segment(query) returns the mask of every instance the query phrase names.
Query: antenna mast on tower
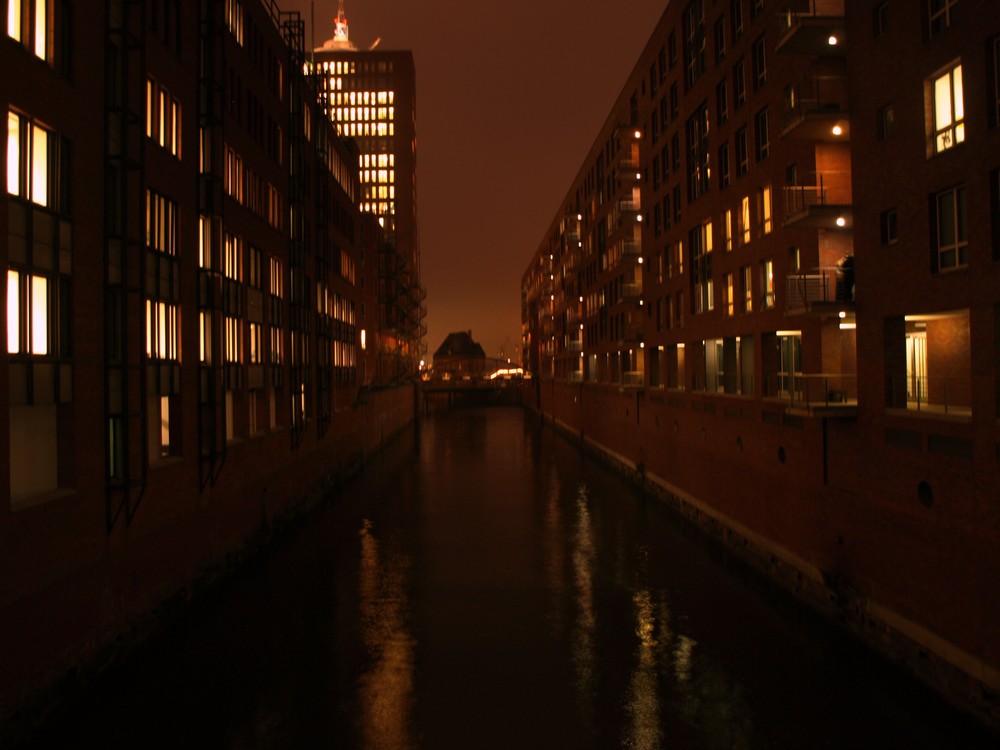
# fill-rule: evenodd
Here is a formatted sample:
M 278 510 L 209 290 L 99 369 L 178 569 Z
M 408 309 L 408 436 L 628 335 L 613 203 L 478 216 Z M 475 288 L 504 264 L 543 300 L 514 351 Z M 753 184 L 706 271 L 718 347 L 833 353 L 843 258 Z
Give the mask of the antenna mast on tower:
M 339 0 L 338 14 L 335 20 L 335 30 L 333 40 L 339 42 L 349 42 L 349 35 L 348 24 L 344 7 L 344 0 Z

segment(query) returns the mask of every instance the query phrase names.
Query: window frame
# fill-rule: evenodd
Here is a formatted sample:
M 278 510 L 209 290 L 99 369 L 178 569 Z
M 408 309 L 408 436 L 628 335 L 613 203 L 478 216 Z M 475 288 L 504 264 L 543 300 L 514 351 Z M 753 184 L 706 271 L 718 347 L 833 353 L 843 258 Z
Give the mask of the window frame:
M 931 199 L 932 246 L 933 250 L 932 265 L 934 272 L 944 272 L 968 267 L 968 214 L 966 198 L 966 187 L 964 182 L 934 193 Z M 954 237 L 945 237 L 941 234 L 950 225 L 953 229 Z M 944 201 L 950 197 L 951 201 L 950 211 L 946 211 Z M 945 212 L 949 214 L 950 223 L 943 220 Z

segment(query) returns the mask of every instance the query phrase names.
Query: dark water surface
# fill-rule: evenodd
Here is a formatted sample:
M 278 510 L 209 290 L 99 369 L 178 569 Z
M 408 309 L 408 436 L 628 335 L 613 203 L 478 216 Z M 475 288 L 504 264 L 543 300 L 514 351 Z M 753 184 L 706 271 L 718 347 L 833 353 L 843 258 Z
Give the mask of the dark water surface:
M 966 748 L 999 746 L 969 721 L 703 542 L 608 470 L 517 409 L 491 409 L 436 414 L 377 458 L 322 511 L 181 617 L 176 626 L 119 668 L 39 736 L 38 747 L 169 748 L 735 748 Z

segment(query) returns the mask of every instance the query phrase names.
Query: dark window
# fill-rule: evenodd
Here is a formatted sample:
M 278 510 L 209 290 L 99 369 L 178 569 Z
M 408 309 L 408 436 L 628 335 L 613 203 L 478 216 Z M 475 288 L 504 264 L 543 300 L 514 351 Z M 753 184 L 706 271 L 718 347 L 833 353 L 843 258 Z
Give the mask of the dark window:
M 706 67 L 705 52 L 705 37 L 703 0 L 692 0 L 684 11 L 683 20 L 684 38 L 685 76 L 686 89 L 690 89 L 705 71 Z
M 749 164 L 748 160 L 747 139 L 747 131 L 745 126 L 736 132 L 735 144 L 737 167 L 737 175 L 740 176 L 747 174 Z
M 716 98 L 717 124 L 721 127 L 728 119 L 728 98 L 727 83 L 724 78 L 716 87 Z
M 710 169 L 709 124 L 709 117 L 707 103 L 703 102 L 692 116 L 688 118 L 686 125 L 687 146 L 688 202 L 692 201 L 709 190 L 710 183 L 709 175 Z
M 714 24 L 714 34 L 715 56 L 715 60 L 717 64 L 724 59 L 726 53 L 725 38 L 725 30 L 724 17 L 720 17 Z
M 952 15 L 957 4 L 958 0 L 929 0 L 929 23 L 931 37 L 947 29 L 951 24 Z
M 995 261 L 1000 259 L 1000 169 L 994 169 L 990 175 L 990 218 L 992 230 L 992 254 Z
M 677 118 L 679 114 L 679 101 L 677 85 L 676 83 L 671 84 L 669 92 L 670 104 L 670 115 L 672 121 Z
M 1000 35 L 989 42 L 988 55 L 988 69 L 987 73 L 988 83 L 988 120 L 990 128 L 1000 125 Z
M 743 0 L 732 0 L 731 7 L 731 20 L 732 32 L 731 37 L 734 42 L 742 35 L 744 27 L 743 24 Z
M 764 108 L 755 115 L 755 153 L 756 161 L 759 162 L 767 158 L 769 151 L 767 108 Z
M 668 41 L 669 67 L 671 71 L 676 65 L 677 60 L 676 43 L 676 34 L 672 31 L 669 36 Z
M 680 224 L 681 219 L 681 189 L 680 185 L 676 185 L 673 191 L 674 213 L 674 223 Z
M 742 57 L 734 64 L 733 73 L 734 99 L 734 108 L 739 110 L 745 103 L 746 97 L 745 65 Z
M 719 148 L 718 152 L 719 166 L 719 181 L 720 189 L 724 189 L 730 185 L 730 164 L 728 142 L 724 142 Z
M 967 266 L 967 224 L 965 190 L 965 185 L 959 185 L 937 193 L 932 197 L 931 204 L 932 238 L 934 242 L 935 253 L 932 259 L 932 269 L 938 271 Z
M 898 238 L 897 211 L 893 208 L 882 212 L 880 215 L 880 224 L 881 244 L 886 245 L 895 244 Z
M 679 141 L 679 136 L 676 132 L 672 137 L 671 141 L 672 161 L 672 168 L 676 173 L 680 168 L 681 157 Z
M 661 151 L 660 159 L 661 167 L 661 179 L 664 184 L 669 180 L 670 172 L 669 144 L 665 143 Z
M 876 6 L 873 12 L 873 33 L 874 37 L 878 38 L 884 35 L 889 30 L 889 24 L 888 1 L 882 1 Z
M 884 140 L 892 136 L 894 128 L 894 116 L 892 104 L 887 104 L 880 108 L 877 113 L 877 140 Z
M 764 0 L 751 0 L 751 18 L 756 19 L 759 15 L 763 9 L 764 5 Z
M 765 49 L 765 40 L 763 36 L 754 42 L 752 49 L 752 68 L 754 88 L 756 90 L 762 87 L 767 82 L 767 75 Z
M 659 51 L 658 59 L 659 69 L 659 83 L 663 83 L 665 81 L 667 69 L 667 60 L 665 48 L 661 47 Z

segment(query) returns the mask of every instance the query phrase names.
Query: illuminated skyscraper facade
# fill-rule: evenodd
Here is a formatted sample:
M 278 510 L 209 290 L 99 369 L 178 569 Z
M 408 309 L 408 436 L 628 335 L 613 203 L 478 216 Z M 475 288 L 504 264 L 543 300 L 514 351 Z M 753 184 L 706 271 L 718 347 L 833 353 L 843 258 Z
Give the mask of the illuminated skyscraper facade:
M 361 187 L 361 211 L 375 215 L 384 231 L 379 258 L 379 309 L 382 338 L 378 345 L 385 356 L 380 366 L 382 375 L 404 375 L 415 371 L 423 348 L 424 293 L 420 283 L 420 264 L 416 196 L 416 80 L 412 52 L 406 51 L 360 50 L 350 40 L 342 3 L 331 39 L 313 52 L 311 65 L 320 102 L 342 137 L 353 140 L 358 146 Z

